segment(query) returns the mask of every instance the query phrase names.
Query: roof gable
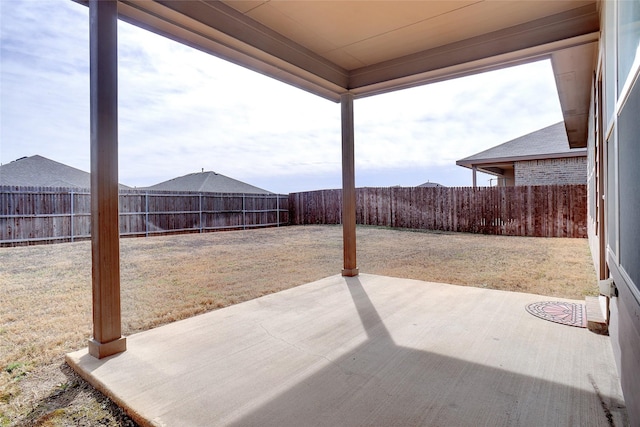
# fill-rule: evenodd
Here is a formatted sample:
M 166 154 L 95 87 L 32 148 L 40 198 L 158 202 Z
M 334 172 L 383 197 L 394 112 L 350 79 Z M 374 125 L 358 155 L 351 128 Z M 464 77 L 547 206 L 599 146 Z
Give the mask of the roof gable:
M 212 171 L 204 171 L 206 172 L 194 173 L 175 178 L 147 187 L 148 190 L 169 191 L 211 192 L 214 193 L 233 193 L 256 194 L 274 194 L 269 191 L 226 176 Z
M 28 157 L 23 157 L 6 164 L 0 166 L 0 185 L 42 187 L 63 187 L 70 188 L 89 189 L 91 184 L 91 177 L 90 173 L 44 157 L 39 155 L 35 155 Z M 122 184 L 118 184 L 121 189 L 131 188 Z
M 0 166 L 0 184 L 4 185 L 21 186 L 56 187 L 65 187 L 90 188 L 90 174 L 83 171 L 49 159 L 38 155 L 28 157 L 24 157 Z
M 426 187 L 430 188 L 445 187 L 445 186 L 439 183 L 433 182 L 427 182 L 416 186 L 419 187 Z
M 586 149 L 573 149 L 569 147 L 569 143 L 563 121 L 509 141 L 457 161 L 457 165 L 469 167 L 479 164 L 501 162 L 507 162 L 519 160 L 530 160 L 554 158 L 587 156 Z

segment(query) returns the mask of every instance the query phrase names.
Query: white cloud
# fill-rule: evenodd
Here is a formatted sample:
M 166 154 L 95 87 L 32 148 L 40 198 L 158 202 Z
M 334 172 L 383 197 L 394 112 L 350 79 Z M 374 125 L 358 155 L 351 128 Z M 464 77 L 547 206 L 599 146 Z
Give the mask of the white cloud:
M 119 26 L 119 126 L 120 181 L 132 185 L 148 185 L 205 168 L 279 192 L 307 189 L 315 180 L 319 187 L 340 183 L 340 109 L 339 105 L 122 22 Z M 549 62 L 540 63 L 454 80 L 355 101 L 357 185 L 401 185 L 414 185 L 428 180 L 459 185 L 459 176 L 471 176 L 466 170 L 453 166 L 456 160 L 562 120 Z M 88 171 L 89 167 L 89 92 L 88 9 L 71 1 L 35 0 L 11 0 L 11 7 L 3 7 L 1 25 L 1 107 L 0 161 L 4 163 L 25 155 L 40 154 Z
M 50 1 L 2 1 L 2 18 L 0 22 L 0 120 L 0 162 L 4 163 L 26 155 L 41 154 L 84 169 L 88 168 L 89 147 L 87 142 L 89 113 L 88 43 L 83 38 L 88 31 L 85 8 L 72 2 L 67 5 Z
M 498 144 L 560 121 L 561 114 L 549 61 L 543 61 L 465 78 L 443 82 L 357 101 L 354 108 L 357 128 L 358 160 L 362 168 L 377 167 L 428 166 L 452 164 L 457 160 Z

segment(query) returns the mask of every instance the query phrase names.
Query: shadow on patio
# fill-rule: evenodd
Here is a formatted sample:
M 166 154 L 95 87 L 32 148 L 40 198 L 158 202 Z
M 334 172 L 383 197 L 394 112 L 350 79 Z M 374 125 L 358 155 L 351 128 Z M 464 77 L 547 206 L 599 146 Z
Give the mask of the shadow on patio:
M 529 315 L 524 308 L 527 303 L 554 298 L 369 275 L 350 278 L 335 276 L 128 337 L 128 352 L 101 360 L 91 358 L 85 350 L 68 355 L 67 360 L 82 376 L 122 406 L 142 425 L 251 425 L 260 426 L 337 425 L 522 426 L 557 425 L 604 426 L 625 424 L 626 414 L 608 337 L 598 336 L 583 329 L 547 322 Z

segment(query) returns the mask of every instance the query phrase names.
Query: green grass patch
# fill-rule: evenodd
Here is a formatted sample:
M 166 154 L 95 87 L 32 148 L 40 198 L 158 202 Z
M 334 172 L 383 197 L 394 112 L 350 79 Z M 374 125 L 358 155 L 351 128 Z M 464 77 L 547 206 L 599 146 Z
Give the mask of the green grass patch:
M 14 362 L 9 364 L 5 367 L 5 371 L 10 374 L 12 374 L 15 372 L 14 371 L 18 370 L 24 366 L 24 364 L 20 362 Z

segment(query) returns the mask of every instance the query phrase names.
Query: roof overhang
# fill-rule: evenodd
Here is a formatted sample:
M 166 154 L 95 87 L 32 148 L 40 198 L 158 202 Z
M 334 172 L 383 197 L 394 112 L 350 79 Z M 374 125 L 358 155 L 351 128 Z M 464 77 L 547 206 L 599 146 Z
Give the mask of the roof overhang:
M 477 169 L 480 171 L 489 174 L 497 176 L 502 176 L 505 174 L 505 170 L 508 169 L 513 169 L 513 165 L 500 165 L 499 167 L 497 166 L 488 166 L 480 168 Z
M 514 169 L 514 163 L 496 163 L 498 164 L 493 164 L 477 165 L 475 168 L 476 171 L 500 177 L 505 175 L 506 171 Z M 473 169 L 465 165 L 460 165 L 471 169 Z
M 464 159 L 456 161 L 456 165 L 471 168 L 475 167 L 480 168 L 485 168 L 497 165 L 512 164 L 519 161 L 543 160 L 580 157 L 587 157 L 587 149 L 583 150 L 576 150 L 568 152 L 558 153 L 553 153 L 541 155 L 533 155 L 517 156 L 497 158 L 475 159 L 469 159 L 471 160 Z
M 586 146 L 587 120 L 591 78 L 594 66 L 595 47 L 599 37 L 599 17 L 597 1 L 561 0 L 546 2 L 527 0 L 504 2 L 487 1 L 429 2 L 382 1 L 378 2 L 345 1 L 335 2 L 313 1 L 300 2 L 274 1 L 222 1 L 120 0 L 117 7 L 121 19 L 185 44 L 337 102 L 342 94 L 349 92 L 358 98 L 548 58 L 552 61 L 571 148 Z
M 587 146 L 588 119 L 593 80 L 598 48 L 597 40 L 593 42 L 575 46 L 568 49 L 559 50 L 552 53 L 551 60 L 568 138 L 570 148 L 582 148 Z

